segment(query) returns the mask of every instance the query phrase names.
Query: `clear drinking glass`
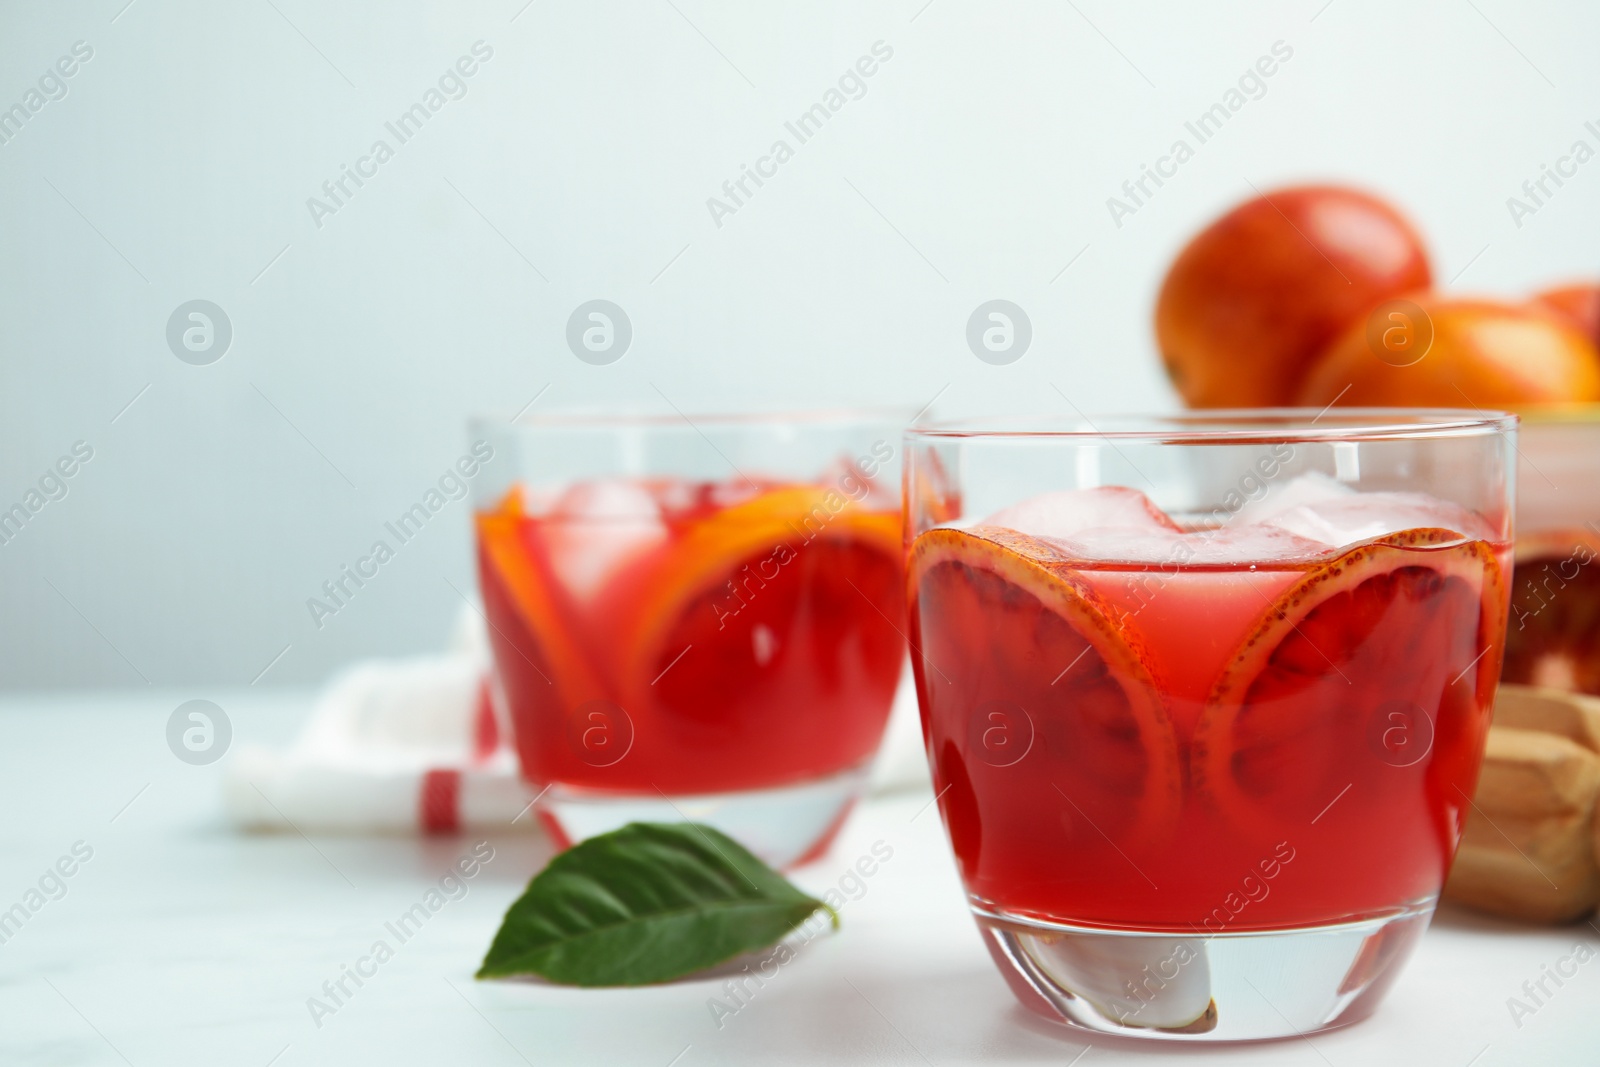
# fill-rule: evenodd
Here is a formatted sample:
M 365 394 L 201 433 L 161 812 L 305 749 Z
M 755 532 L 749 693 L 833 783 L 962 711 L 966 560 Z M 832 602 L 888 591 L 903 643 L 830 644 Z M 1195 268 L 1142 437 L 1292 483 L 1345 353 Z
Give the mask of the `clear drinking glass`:
M 1576 405 L 1524 412 L 1519 441 L 1516 560 L 1503 680 L 1600 695 L 1600 405 Z
M 776 865 L 792 865 L 823 849 L 864 787 L 905 661 L 902 521 L 897 503 L 899 421 L 887 412 L 845 412 L 737 417 L 594 418 L 540 417 L 474 426 L 495 452 L 479 480 L 476 519 L 481 587 L 501 694 L 508 708 L 523 774 L 541 793 L 534 811 L 562 845 L 639 820 L 709 822 Z
M 1022 1003 L 1049 1018 L 1095 1031 L 1180 1040 L 1246 1040 L 1302 1034 L 1359 1020 L 1373 1009 L 1428 922 L 1457 845 L 1477 776 L 1503 651 L 1510 563 L 1516 417 L 1470 411 L 1239 411 L 1105 420 L 1012 419 L 916 428 L 905 434 L 909 625 L 913 667 L 938 802 L 975 918 L 998 965 Z

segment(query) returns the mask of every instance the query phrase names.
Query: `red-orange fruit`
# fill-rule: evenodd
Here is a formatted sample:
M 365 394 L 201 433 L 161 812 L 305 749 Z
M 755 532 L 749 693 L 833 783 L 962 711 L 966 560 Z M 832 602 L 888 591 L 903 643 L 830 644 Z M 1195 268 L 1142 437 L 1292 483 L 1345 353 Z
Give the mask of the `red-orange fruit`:
M 1179 394 L 1194 407 L 1275 406 L 1290 403 L 1310 363 L 1350 323 L 1384 300 L 1431 284 L 1427 255 L 1415 228 L 1392 207 L 1369 194 L 1338 186 L 1305 186 L 1274 191 L 1234 208 L 1195 237 L 1175 260 L 1162 286 L 1156 306 L 1155 329 L 1162 358 Z
M 1342 405 L 1475 407 L 1485 408 L 1600 400 L 1600 360 L 1593 345 L 1557 314 L 1531 305 L 1418 292 L 1352 323 L 1313 367 L 1296 395 L 1300 404 L 1319 407 L 1336 401 Z
M 1596 344 L 1600 344 L 1600 283 L 1581 283 L 1549 289 L 1535 295 L 1534 302 L 1561 315 L 1582 334 Z

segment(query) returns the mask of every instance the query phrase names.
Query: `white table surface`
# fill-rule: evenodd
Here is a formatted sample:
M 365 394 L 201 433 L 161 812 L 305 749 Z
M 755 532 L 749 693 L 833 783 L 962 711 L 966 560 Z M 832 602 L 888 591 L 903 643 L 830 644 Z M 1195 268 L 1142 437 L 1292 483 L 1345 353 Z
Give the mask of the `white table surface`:
M 0 874 L 0 910 L 8 908 L 80 839 L 94 854 L 0 951 L 0 1064 L 253 1067 L 325 1064 L 599 1064 L 653 1067 L 772 1063 L 1085 1065 L 1193 1061 L 1351 1067 L 1388 1064 L 1600 1064 L 1600 958 L 1590 961 L 1534 1015 L 1515 1025 L 1506 1001 L 1578 942 L 1600 944 L 1590 926 L 1530 930 L 1457 912 L 1439 916 L 1384 1006 L 1367 1023 L 1313 1038 L 1246 1046 L 1180 1048 L 1082 1037 L 1036 1020 L 1018 1006 L 996 972 L 965 909 L 941 826 L 924 793 L 874 799 L 854 816 L 830 855 L 793 876 L 819 894 L 877 840 L 894 849 L 861 898 L 843 908 L 843 930 L 809 945 L 720 1030 L 708 1006 L 722 980 L 702 980 L 631 991 L 583 991 L 523 982 L 474 982 L 472 975 L 504 911 L 549 853 L 533 833 L 492 835 L 495 856 L 460 899 L 445 906 L 333 1015 L 314 1023 L 306 1001 L 385 934 L 384 924 L 415 903 L 475 838 L 239 836 L 222 823 L 218 764 L 193 768 L 174 759 L 163 741 L 166 718 L 182 700 L 206 696 L 229 711 L 237 743 L 286 741 L 303 711 L 305 693 L 146 692 L 0 699 Z

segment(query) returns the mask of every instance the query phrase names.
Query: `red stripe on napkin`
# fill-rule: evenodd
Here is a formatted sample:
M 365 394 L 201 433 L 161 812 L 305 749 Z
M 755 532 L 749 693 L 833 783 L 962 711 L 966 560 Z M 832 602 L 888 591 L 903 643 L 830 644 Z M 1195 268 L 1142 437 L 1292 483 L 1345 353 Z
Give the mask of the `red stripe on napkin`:
M 419 819 L 422 832 L 430 834 L 449 834 L 459 831 L 459 800 L 461 779 L 460 771 L 452 769 L 434 769 L 424 773 L 421 784 L 419 810 Z

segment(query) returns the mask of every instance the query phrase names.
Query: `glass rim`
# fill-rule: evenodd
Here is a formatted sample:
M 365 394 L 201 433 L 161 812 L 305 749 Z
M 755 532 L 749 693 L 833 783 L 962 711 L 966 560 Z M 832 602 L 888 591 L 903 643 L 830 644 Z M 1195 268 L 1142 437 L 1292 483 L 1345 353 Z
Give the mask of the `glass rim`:
M 498 427 L 520 430 L 579 430 L 598 431 L 628 429 L 680 430 L 695 431 L 708 427 L 717 428 L 762 427 L 781 425 L 837 426 L 892 423 L 901 426 L 908 424 L 917 413 L 912 407 L 878 406 L 760 409 L 706 412 L 661 411 L 610 407 L 577 407 L 545 412 L 524 412 L 513 415 L 482 413 L 472 416 L 468 423 L 474 427 Z
M 1471 437 L 1505 433 L 1518 425 L 1520 416 L 1512 412 L 1443 408 L 1248 408 L 1195 410 L 1169 414 L 1047 415 L 1010 415 L 937 421 L 908 427 L 903 438 L 908 442 L 949 440 L 1060 441 L 1120 441 L 1165 444 L 1246 444 L 1294 441 L 1358 441 Z

